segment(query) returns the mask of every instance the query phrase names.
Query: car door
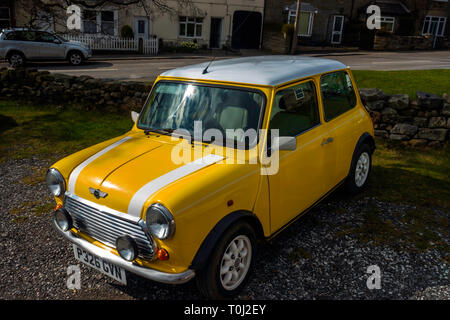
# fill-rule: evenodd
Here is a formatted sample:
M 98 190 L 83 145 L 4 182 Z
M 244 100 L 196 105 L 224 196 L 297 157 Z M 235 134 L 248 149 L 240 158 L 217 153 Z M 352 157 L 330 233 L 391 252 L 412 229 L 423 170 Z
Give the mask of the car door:
M 273 139 L 275 133 L 272 129 L 278 129 L 280 136 L 296 137 L 296 150 L 288 151 L 278 151 L 279 166 L 276 174 L 268 175 L 270 196 L 270 208 L 271 232 L 275 233 L 303 211 L 315 203 L 324 193 L 323 179 L 324 175 L 324 149 L 321 144 L 324 131 L 320 117 L 316 83 L 312 80 L 308 80 L 279 89 L 274 96 L 273 100 L 269 128 Z
M 328 173 L 324 179 L 326 189 L 331 189 L 345 179 L 349 171 L 355 146 L 359 137 L 358 132 L 358 123 L 363 118 L 360 108 L 356 108 L 357 100 L 352 80 L 347 70 L 343 70 L 322 75 L 320 81 L 322 111 L 323 111 L 324 126 L 326 134 L 322 140 L 325 157 L 328 161 L 327 166 Z
M 64 59 L 65 48 L 63 43 L 58 39 L 54 35 L 47 32 L 37 32 L 36 35 L 37 41 L 39 42 L 40 58 L 43 59 Z
M 18 50 L 24 54 L 26 58 L 31 60 L 39 58 L 39 44 L 36 40 L 36 35 L 34 31 L 22 30 L 24 31 L 15 31 L 14 40 L 14 45 L 10 47 Z

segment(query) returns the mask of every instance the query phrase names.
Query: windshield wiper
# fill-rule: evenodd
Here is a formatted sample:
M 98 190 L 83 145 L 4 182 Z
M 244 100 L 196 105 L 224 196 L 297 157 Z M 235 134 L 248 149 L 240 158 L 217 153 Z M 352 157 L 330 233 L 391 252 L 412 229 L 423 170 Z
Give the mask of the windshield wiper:
M 160 129 L 150 128 L 152 129 L 147 129 L 143 132 L 147 135 L 149 135 L 150 132 L 153 132 L 165 135 L 172 135 L 170 134 L 174 132 L 174 129 L 170 128 L 164 128 Z

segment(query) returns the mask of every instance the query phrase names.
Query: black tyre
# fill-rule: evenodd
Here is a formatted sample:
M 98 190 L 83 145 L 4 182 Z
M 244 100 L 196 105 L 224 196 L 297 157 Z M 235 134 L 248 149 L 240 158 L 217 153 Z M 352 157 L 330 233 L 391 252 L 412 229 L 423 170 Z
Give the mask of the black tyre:
M 239 222 L 227 230 L 223 236 L 219 241 L 210 257 L 208 265 L 204 269 L 197 273 L 196 280 L 198 289 L 206 298 L 213 299 L 223 299 L 230 298 L 238 294 L 246 284 L 252 271 L 256 249 L 256 238 L 254 229 L 248 224 L 244 222 Z
M 363 143 L 358 149 L 355 154 L 351 167 L 350 172 L 345 185 L 347 191 L 354 194 L 362 191 L 365 187 L 367 185 L 372 165 L 372 151 L 369 145 Z
M 7 60 L 8 58 L 9 65 L 14 68 L 17 68 L 25 66 L 26 60 L 25 61 L 25 57 L 22 53 L 18 52 L 13 52 L 9 54 Z
M 68 60 L 70 64 L 75 66 L 80 65 L 83 63 L 84 58 L 82 53 L 78 51 L 71 51 L 68 56 Z

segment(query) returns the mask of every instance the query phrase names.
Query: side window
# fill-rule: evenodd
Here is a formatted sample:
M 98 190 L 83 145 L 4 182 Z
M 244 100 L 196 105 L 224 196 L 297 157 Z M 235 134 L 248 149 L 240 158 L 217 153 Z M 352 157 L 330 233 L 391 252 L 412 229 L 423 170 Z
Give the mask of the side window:
M 45 32 L 37 32 L 36 35 L 37 40 L 35 41 L 44 42 L 50 42 L 50 43 L 54 42 L 55 38 L 55 36 L 49 33 Z
M 321 89 L 324 111 L 324 115 L 325 121 L 330 121 L 356 106 L 356 96 L 352 84 L 351 79 L 347 72 L 343 71 L 323 75 L 321 79 Z
M 279 91 L 275 96 L 272 110 L 272 114 L 269 129 L 279 129 L 280 136 L 295 136 L 319 124 L 320 122 L 317 99 L 317 96 L 314 83 L 310 81 Z
M 6 34 L 4 38 L 4 40 L 17 40 L 17 36 L 15 32 L 10 32 Z
M 35 32 L 31 31 L 17 31 L 19 32 L 15 32 L 15 36 L 14 40 L 23 41 L 36 41 L 35 38 Z

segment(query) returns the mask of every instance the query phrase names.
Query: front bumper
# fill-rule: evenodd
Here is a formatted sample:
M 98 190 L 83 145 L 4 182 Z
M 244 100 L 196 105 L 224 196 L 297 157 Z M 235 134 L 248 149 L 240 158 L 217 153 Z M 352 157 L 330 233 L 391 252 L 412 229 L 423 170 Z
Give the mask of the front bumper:
M 63 231 L 58 227 L 54 220 L 54 226 L 58 232 L 71 242 L 83 249 L 92 253 L 111 263 L 116 265 L 128 271 L 143 277 L 147 279 L 163 283 L 172 284 L 180 284 L 188 282 L 195 276 L 195 272 L 189 269 L 184 272 L 175 274 L 163 272 L 139 266 L 132 262 L 128 262 L 120 257 L 113 254 L 77 236 L 69 230 L 70 231 Z

